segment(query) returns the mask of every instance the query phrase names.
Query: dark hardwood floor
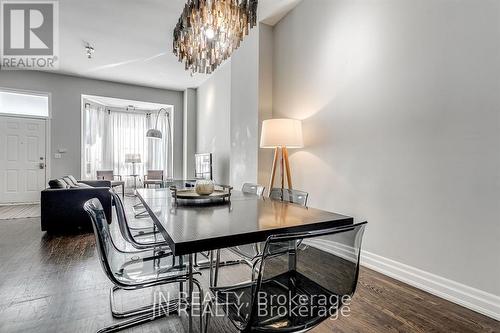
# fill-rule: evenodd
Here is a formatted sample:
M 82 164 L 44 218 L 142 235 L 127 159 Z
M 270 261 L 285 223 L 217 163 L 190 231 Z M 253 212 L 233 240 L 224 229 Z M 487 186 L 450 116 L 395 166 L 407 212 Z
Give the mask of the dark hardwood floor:
M 111 316 L 109 306 L 109 289 L 111 284 L 101 270 L 95 250 L 95 243 L 93 234 L 79 235 L 53 236 L 41 232 L 38 218 L 19 220 L 0 220 L 0 332 L 93 332 L 116 321 Z M 326 321 L 312 332 L 500 332 L 500 322 L 494 320 L 434 296 L 368 269 L 362 268 L 357 292 L 352 301 L 350 316 Z M 130 329 L 128 332 L 183 332 L 186 322 L 175 315 L 157 321 Z M 150 299 L 151 291 L 118 294 L 118 301 L 134 306 L 142 304 Z M 210 332 L 236 332 L 226 318 L 216 318 L 210 321 Z M 223 276 L 247 276 L 242 267 L 232 267 L 222 271 Z

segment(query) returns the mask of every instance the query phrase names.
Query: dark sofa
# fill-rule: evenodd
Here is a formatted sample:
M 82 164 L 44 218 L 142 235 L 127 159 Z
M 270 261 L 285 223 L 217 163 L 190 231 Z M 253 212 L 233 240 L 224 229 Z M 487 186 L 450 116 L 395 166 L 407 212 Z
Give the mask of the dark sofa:
M 109 191 L 111 187 L 111 182 L 104 180 L 95 180 L 89 181 L 85 180 L 71 182 L 67 177 L 49 181 L 51 187 L 41 191 L 41 230 L 53 233 L 84 231 L 92 231 L 91 220 L 83 208 L 84 203 L 90 199 L 97 198 L 101 201 L 107 220 L 111 223 L 111 197 Z

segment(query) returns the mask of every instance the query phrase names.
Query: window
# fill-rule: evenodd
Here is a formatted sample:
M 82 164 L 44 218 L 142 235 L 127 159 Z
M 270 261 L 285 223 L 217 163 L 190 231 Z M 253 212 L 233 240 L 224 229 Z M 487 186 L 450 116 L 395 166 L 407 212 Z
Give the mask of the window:
M 0 114 L 7 114 L 49 118 L 49 95 L 4 91 L 0 91 Z
M 164 113 L 160 116 L 157 127 L 164 135 L 161 140 L 151 140 L 146 137 L 147 130 L 155 127 L 156 116 L 157 112 L 148 112 L 119 110 L 115 108 L 111 111 L 107 107 L 86 103 L 83 116 L 83 171 L 82 178 L 87 179 L 95 179 L 97 170 L 113 170 L 114 174 L 123 176 L 137 174 L 142 176 L 149 170 L 163 170 L 165 178 L 172 177 L 170 168 L 171 162 L 170 152 L 169 123 Z M 140 157 L 140 163 L 127 163 L 127 157 L 130 153 Z M 125 180 L 133 181 L 132 177 Z

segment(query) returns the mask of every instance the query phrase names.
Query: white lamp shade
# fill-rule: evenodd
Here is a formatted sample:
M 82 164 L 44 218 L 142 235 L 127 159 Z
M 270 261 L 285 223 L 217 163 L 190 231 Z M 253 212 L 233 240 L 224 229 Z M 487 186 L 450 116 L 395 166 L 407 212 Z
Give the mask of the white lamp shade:
M 141 155 L 139 154 L 126 154 L 125 157 L 125 163 L 141 163 Z
M 303 148 L 302 122 L 300 120 L 290 119 L 270 119 L 268 120 L 264 120 L 262 124 L 262 129 L 260 147 L 263 148 L 285 147 L 290 148 Z

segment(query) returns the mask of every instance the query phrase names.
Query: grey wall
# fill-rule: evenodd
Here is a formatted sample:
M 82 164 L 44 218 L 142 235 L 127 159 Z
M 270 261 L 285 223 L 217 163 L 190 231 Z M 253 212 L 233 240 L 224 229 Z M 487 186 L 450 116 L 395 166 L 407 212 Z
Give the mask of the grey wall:
M 257 182 L 259 125 L 258 121 L 259 105 L 259 27 L 254 27 L 238 49 L 234 52 L 230 61 L 225 63 L 197 89 L 197 152 L 214 152 L 214 176 L 216 181 L 229 184 L 239 189 L 244 182 Z
M 259 73 L 259 107 L 258 122 L 259 130 L 257 140 L 260 145 L 260 138 L 262 123 L 264 120 L 272 118 L 273 108 L 273 58 L 274 36 L 274 28 L 265 24 L 260 24 L 259 37 L 259 65 L 258 69 Z M 258 173 L 257 182 L 267 187 L 265 191 L 269 191 L 269 178 L 273 160 L 274 150 L 270 149 L 258 149 Z
M 194 156 L 196 152 L 196 130 L 197 132 L 196 123 L 196 116 L 197 110 L 196 97 L 197 93 L 196 89 L 189 88 L 184 91 L 184 119 L 183 124 L 184 128 L 183 132 L 184 136 L 183 143 L 183 179 L 190 179 L 194 177 L 195 171 L 195 160 Z
M 259 94 L 258 90 L 259 86 L 259 25 L 251 30 L 248 36 L 246 36 L 240 48 L 236 50 L 231 59 L 231 98 L 230 131 L 231 148 L 230 161 L 230 184 L 236 188 L 240 188 L 244 182 L 257 182 L 258 130 Z
M 231 97 L 231 62 L 227 62 L 216 70 L 208 80 L 197 89 L 196 149 L 198 153 L 213 153 L 213 165 L 214 179 L 216 182 L 229 184 L 230 176 L 230 168 L 229 164 L 230 154 L 230 119 Z
M 418 1 L 408 0 L 360 1 L 350 0 L 304 0 L 275 27 L 273 116 L 304 119 L 305 148 L 292 153 L 291 160 L 296 187 L 310 192 L 310 205 L 370 220 L 364 246 L 366 250 L 500 296 L 500 35 L 500 2 L 493 0 L 474 1 L 460 0 Z
M 183 103 L 183 92 L 177 91 L 163 90 L 96 80 L 86 79 L 63 75 L 30 71 L 1 71 L 0 76 L 0 87 L 45 92 L 50 92 L 52 97 L 51 142 L 52 157 L 51 162 L 51 177 L 58 177 L 69 174 L 80 176 L 81 172 L 81 95 L 86 94 L 168 104 L 174 105 L 174 177 L 182 177 Z M 53 159 L 54 152 L 63 147 L 69 151 L 60 159 Z

